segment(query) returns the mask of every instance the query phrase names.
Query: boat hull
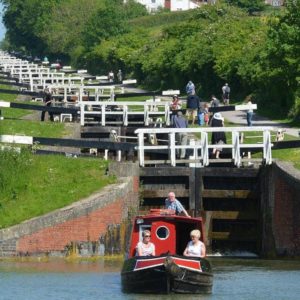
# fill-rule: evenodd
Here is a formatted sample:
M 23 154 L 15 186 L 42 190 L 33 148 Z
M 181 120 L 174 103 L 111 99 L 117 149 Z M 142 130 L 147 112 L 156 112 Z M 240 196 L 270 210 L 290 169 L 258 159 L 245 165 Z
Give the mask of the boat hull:
M 172 292 L 177 293 L 187 293 L 192 294 L 207 293 L 211 293 L 212 290 L 213 278 L 208 260 L 198 259 L 191 259 L 166 256 L 150 259 L 148 258 L 132 258 L 124 262 L 124 265 L 121 273 L 122 287 L 123 291 L 127 293 L 162 293 L 167 294 Z M 189 265 L 189 263 L 196 264 L 200 262 L 205 265 L 205 269 L 209 272 L 193 270 L 185 267 L 181 267 L 176 264 L 183 261 Z

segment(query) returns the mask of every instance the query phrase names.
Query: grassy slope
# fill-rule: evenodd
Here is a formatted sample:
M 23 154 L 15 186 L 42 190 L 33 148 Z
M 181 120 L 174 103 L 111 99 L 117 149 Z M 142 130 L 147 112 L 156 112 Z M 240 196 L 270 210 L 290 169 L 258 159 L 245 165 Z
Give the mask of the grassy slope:
M 114 182 L 114 178 L 105 175 L 105 171 L 107 167 L 107 163 L 100 159 L 78 158 L 69 158 L 62 156 L 51 155 L 47 156 L 40 156 L 32 155 L 25 147 L 22 155 L 12 153 L 0 152 L 0 228 L 7 227 L 67 205 L 86 196 L 110 183 Z M 0 121 L 0 134 L 9 134 L 24 135 L 46 137 L 61 137 L 67 133 L 63 123 L 44 122 L 25 120 L 20 119 L 31 111 L 7 108 L 2 108 L 2 113 L 4 120 Z M 0 96 L 0 100 L 17 102 L 16 96 L 2 93 Z M 8 86 L 1 86 L 7 90 Z
M 0 191 L 0 228 L 16 224 L 27 219 L 41 215 L 56 209 L 60 208 L 89 195 L 93 192 L 100 189 L 106 185 L 114 182 L 114 178 L 104 175 L 108 164 L 102 160 L 91 158 L 67 158 L 63 156 L 50 155 L 44 156 L 32 155 L 27 149 L 21 154 L 16 154 L 9 152 L 1 152 L 0 157 L 0 176 L 1 180 Z

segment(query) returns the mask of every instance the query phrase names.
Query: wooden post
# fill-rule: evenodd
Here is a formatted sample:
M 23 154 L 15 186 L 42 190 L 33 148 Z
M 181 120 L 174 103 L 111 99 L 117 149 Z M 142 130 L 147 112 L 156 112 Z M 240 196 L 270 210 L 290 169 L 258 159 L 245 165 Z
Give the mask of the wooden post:
M 196 187 L 195 178 L 195 168 L 190 168 L 189 183 L 189 209 L 194 211 L 194 216 L 195 214 L 195 185 Z
M 201 172 L 201 168 L 195 168 L 195 216 L 197 217 L 201 216 L 201 210 L 203 210 L 203 200 L 202 196 L 203 184 L 203 178 Z

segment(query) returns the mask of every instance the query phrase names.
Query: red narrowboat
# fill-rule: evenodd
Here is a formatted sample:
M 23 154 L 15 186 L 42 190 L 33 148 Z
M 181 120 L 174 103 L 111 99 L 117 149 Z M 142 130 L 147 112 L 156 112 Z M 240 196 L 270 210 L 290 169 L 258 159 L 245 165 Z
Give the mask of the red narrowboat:
M 124 262 L 121 274 L 122 288 L 124 292 L 131 293 L 212 293 L 213 277 L 211 267 L 209 261 L 204 258 L 188 256 L 183 256 L 183 253 L 190 239 L 190 232 L 197 228 L 201 233 L 201 240 L 204 241 L 204 235 L 202 218 L 190 218 L 183 216 L 176 216 L 172 210 L 151 210 L 148 215 L 135 217 L 132 230 L 131 241 L 128 257 Z M 151 235 L 151 241 L 155 246 L 155 256 L 137 256 L 136 249 L 136 244 L 142 240 L 142 233 L 146 230 L 150 231 Z

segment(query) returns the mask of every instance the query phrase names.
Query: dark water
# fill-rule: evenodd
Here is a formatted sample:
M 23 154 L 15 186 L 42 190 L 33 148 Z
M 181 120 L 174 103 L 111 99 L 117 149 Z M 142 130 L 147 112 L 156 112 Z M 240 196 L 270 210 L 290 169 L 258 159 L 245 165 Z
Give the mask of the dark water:
M 0 300 L 40 300 L 57 299 L 61 300 L 106 299 L 154 299 L 175 300 L 179 299 L 218 300 L 245 300 L 249 299 L 286 300 L 300 300 L 300 261 L 270 261 L 254 259 L 241 259 L 211 258 L 214 272 L 214 286 L 212 295 L 126 295 L 121 292 L 119 271 L 122 263 L 114 261 L 86 262 L 69 263 L 63 261 L 37 262 L 0 262 Z

